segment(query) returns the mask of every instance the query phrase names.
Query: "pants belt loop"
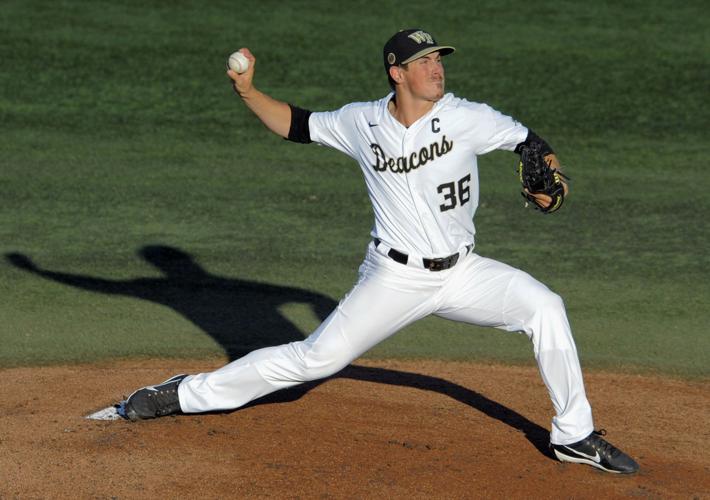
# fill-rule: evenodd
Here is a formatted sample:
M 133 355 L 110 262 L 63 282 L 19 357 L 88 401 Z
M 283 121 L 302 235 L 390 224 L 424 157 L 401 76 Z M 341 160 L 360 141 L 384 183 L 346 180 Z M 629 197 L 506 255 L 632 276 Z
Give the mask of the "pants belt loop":
M 391 248 L 387 251 L 387 256 L 396 262 L 404 265 L 408 264 L 409 259 L 408 255 Z M 375 238 L 374 241 L 376 248 L 380 245 L 381 241 L 377 238 Z

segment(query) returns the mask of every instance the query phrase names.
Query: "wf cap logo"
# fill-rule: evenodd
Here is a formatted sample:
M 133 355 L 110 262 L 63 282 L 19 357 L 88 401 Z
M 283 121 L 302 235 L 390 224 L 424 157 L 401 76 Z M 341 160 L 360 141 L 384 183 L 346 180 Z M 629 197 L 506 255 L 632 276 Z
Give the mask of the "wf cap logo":
M 418 45 L 424 43 L 428 45 L 433 45 L 436 43 L 433 38 L 430 34 L 422 30 L 418 30 L 407 35 L 407 37 Z M 389 52 L 387 56 L 387 61 L 390 65 L 394 65 L 397 60 L 397 55 L 393 52 Z M 416 49 L 409 49 L 412 50 L 418 50 Z
M 385 44 L 383 51 L 385 69 L 388 72 L 390 67 L 397 64 L 402 65 L 424 56 L 432 52 L 438 51 L 442 57 L 455 51 L 454 47 L 444 45 L 440 46 L 431 34 L 421 29 L 415 28 L 405 30 L 401 30 L 391 37 Z
M 415 32 L 408 35 L 408 37 L 414 41 L 418 44 L 424 43 L 431 44 L 435 43 L 432 36 L 428 33 L 424 31 L 420 30 Z

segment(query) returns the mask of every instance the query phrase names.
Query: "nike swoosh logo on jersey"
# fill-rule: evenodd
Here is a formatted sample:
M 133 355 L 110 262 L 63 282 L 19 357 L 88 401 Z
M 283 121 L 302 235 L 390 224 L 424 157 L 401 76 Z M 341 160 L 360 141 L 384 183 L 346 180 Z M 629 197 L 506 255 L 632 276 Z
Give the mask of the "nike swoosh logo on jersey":
M 370 128 L 376 127 L 379 125 L 376 123 L 374 124 L 369 122 L 368 120 L 368 124 Z
M 586 454 L 577 450 L 575 450 L 566 446 L 563 447 L 565 448 L 580 456 L 587 458 L 595 462 L 595 463 L 599 463 L 601 462 L 601 458 L 598 452 L 595 449 L 595 454 L 594 456 Z

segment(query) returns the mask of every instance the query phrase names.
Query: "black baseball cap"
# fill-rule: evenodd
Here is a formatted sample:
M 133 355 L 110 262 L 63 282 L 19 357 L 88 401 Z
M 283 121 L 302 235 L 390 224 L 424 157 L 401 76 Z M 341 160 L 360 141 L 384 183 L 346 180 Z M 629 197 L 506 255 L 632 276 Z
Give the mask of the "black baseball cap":
M 383 50 L 384 63 L 387 74 L 390 67 L 397 65 L 405 64 L 424 56 L 432 52 L 439 51 L 442 56 L 454 53 L 455 47 L 443 45 L 438 45 L 434 38 L 427 32 L 417 28 L 401 30 L 390 38 L 386 43 Z

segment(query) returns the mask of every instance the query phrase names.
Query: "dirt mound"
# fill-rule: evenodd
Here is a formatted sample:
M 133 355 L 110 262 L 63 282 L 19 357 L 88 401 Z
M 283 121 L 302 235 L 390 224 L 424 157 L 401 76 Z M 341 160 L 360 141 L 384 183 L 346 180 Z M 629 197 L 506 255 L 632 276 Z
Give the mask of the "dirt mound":
M 122 398 L 138 386 L 158 382 L 178 372 L 210 371 L 222 365 L 220 360 L 192 362 L 157 360 L 63 367 L 20 368 L 0 370 L 0 498 L 236 498 L 269 496 L 280 498 L 570 498 L 708 498 L 710 490 L 710 392 L 706 381 L 690 382 L 653 377 L 588 372 L 585 379 L 597 426 L 607 428 L 609 440 L 636 458 L 643 470 L 632 477 L 607 474 L 585 466 L 558 463 L 546 452 L 551 405 L 536 369 L 446 362 L 359 361 L 332 379 L 277 393 L 260 402 L 231 413 L 171 417 L 140 423 L 86 420 L 82 417 Z

